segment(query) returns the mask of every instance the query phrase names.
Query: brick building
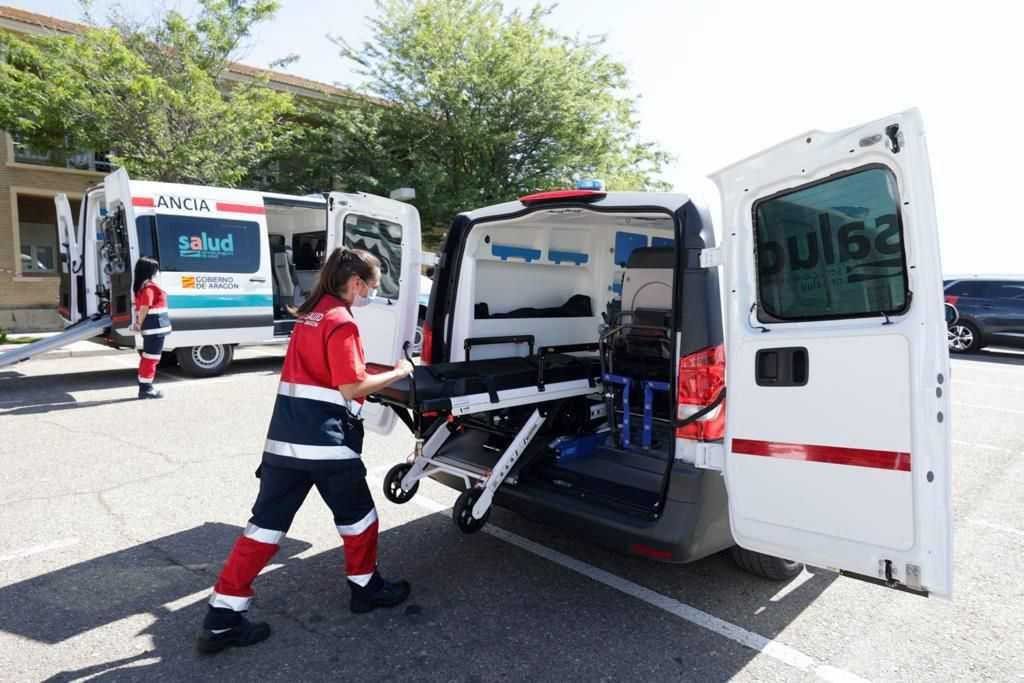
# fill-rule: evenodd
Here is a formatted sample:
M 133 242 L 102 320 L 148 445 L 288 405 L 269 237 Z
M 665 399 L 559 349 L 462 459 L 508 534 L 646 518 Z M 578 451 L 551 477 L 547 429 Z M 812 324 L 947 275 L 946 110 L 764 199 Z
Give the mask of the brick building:
M 112 167 L 102 151 L 52 150 L 41 154 L 30 151 L 10 134 L 0 131 L 0 282 L 0 328 L 9 331 L 39 331 L 60 329 L 61 323 L 56 311 L 60 269 L 54 194 L 61 192 L 69 197 L 76 219 L 79 201 L 90 184 L 99 182 Z M 335 101 L 359 96 L 352 92 L 285 73 L 268 71 L 240 64 L 233 64 L 225 79 L 243 82 L 257 76 L 268 76 L 268 87 L 302 98 Z M 54 32 L 75 33 L 85 28 L 80 24 L 0 5 L 0 29 L 30 35 L 46 35 Z

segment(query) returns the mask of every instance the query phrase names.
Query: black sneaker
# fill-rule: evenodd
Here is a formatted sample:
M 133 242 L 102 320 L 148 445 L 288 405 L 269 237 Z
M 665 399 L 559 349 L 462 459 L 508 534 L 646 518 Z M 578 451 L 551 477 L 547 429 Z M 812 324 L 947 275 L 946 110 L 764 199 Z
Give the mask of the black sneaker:
M 408 581 L 402 580 L 391 582 L 384 579 L 375 573 L 370 583 L 363 588 L 349 581 L 352 592 L 350 603 L 350 611 L 357 614 L 367 613 L 381 607 L 386 608 L 394 607 L 405 601 L 411 593 L 411 587 Z
M 252 622 L 244 617 L 239 624 L 224 630 L 216 630 L 202 629 L 197 640 L 197 648 L 200 653 L 207 654 L 213 654 L 232 646 L 243 647 L 256 644 L 268 638 L 271 632 L 270 626 L 264 622 Z
M 140 384 L 138 396 L 139 399 L 156 399 L 163 398 L 164 394 L 160 391 L 154 388 L 152 384 Z

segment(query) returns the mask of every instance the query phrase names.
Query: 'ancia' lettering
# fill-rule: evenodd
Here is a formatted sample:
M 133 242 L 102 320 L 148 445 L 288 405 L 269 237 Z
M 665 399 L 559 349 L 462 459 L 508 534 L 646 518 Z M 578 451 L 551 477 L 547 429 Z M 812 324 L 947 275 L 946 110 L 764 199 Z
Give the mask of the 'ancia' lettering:
M 210 212 L 211 210 L 206 200 L 197 198 L 166 196 L 158 196 L 156 204 L 157 208 L 166 208 L 179 210 L 198 211 L 203 211 Z
M 875 229 L 880 229 L 872 242 L 865 233 L 865 223 L 861 221 L 850 222 L 840 227 L 834 237 L 830 214 L 822 213 L 818 215 L 819 231 L 786 237 L 786 244 L 772 240 L 761 242 L 758 247 L 759 266 L 763 275 L 770 276 L 779 274 L 788 266 L 791 271 L 816 269 L 823 261 L 826 266 L 865 259 L 872 253 L 872 246 L 879 255 L 892 255 L 901 253 L 898 217 L 894 214 L 879 216 L 875 221 Z

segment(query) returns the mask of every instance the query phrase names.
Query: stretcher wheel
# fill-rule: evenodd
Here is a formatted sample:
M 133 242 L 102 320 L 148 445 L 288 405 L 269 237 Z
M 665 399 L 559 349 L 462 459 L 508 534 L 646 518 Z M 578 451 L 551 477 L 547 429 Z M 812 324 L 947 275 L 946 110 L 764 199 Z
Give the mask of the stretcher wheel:
M 486 523 L 490 512 L 489 508 L 480 519 L 473 517 L 472 512 L 474 506 L 482 494 L 482 489 L 474 487 L 461 493 L 453 507 L 453 521 L 462 532 L 469 534 L 479 531 Z
M 383 486 L 385 497 L 390 501 L 397 504 L 402 504 L 408 502 L 417 492 L 419 485 L 419 480 L 414 484 L 411 489 L 407 491 L 402 488 L 401 483 L 405 476 L 411 469 L 412 465 L 408 463 L 402 463 L 392 467 L 387 473 L 385 477 Z

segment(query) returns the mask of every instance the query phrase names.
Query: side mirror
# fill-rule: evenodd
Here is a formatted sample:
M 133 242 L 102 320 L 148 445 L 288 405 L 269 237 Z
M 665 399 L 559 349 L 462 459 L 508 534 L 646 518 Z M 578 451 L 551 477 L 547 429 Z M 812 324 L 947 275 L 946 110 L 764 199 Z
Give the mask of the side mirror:
M 944 304 L 945 312 L 945 320 L 948 328 L 957 322 L 959 318 L 959 314 L 957 308 L 952 304 L 946 303 Z

